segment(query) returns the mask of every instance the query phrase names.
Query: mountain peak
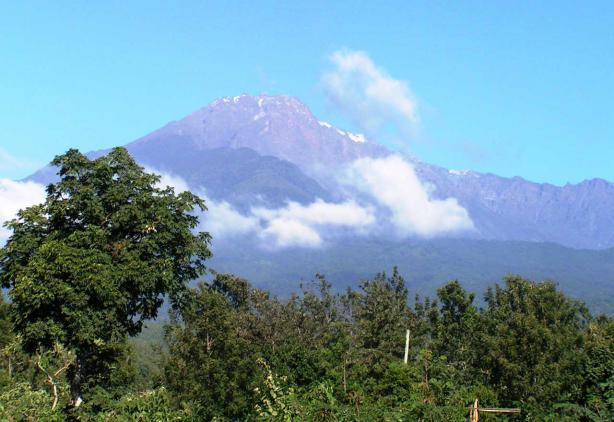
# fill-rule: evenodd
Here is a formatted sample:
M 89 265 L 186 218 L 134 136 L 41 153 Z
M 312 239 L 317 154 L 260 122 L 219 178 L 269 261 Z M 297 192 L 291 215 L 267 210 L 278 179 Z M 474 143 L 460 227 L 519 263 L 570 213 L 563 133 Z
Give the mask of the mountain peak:
M 186 148 L 208 149 L 215 148 L 250 148 L 263 155 L 269 155 L 293 162 L 305 170 L 347 162 L 366 156 L 382 156 L 388 153 L 386 149 L 368 140 L 364 135 L 349 132 L 317 119 L 306 105 L 296 98 L 288 95 L 275 95 L 261 94 L 257 96 L 244 94 L 236 96 L 220 98 L 182 119 L 170 123 L 164 127 L 134 142 L 134 144 L 162 141 L 183 142 Z
M 281 94 L 277 95 L 270 95 L 265 93 L 255 96 L 244 93 L 237 96 L 228 96 L 217 99 L 198 111 L 208 110 L 225 107 L 230 108 L 252 108 L 257 107 L 260 109 L 268 109 L 277 110 L 284 109 L 288 112 L 296 112 L 308 115 L 312 118 L 314 118 L 311 112 L 307 106 L 295 97 Z

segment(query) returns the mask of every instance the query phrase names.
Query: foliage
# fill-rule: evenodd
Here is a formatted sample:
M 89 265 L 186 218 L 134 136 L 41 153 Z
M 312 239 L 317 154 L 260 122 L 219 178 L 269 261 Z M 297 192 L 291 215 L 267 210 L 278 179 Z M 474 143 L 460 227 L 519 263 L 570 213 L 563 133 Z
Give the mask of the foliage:
M 294 389 L 291 387 L 285 387 L 278 382 L 267 363 L 263 360 L 259 358 L 258 362 L 265 372 L 265 379 L 263 391 L 257 387 L 255 389 L 256 394 L 260 394 L 259 403 L 256 403 L 254 407 L 257 415 L 264 420 L 272 420 L 290 422 L 301 415 Z M 282 376 L 281 383 L 287 380 Z
M 473 305 L 474 296 L 454 280 L 438 290 L 437 300 L 417 301 L 413 310 L 408 306 L 405 282 L 395 270 L 390 277 L 383 273 L 361 283 L 359 289 L 334 294 L 325 278 L 318 274 L 314 283 L 303 288 L 303 293 L 284 302 L 272 297 L 229 274 L 218 274 L 212 282 L 195 290 L 200 308 L 172 324 L 165 382 L 177 396 L 210 409 L 214 396 L 242 411 L 234 414 L 220 407 L 215 415 L 233 418 L 258 415 L 285 420 L 297 413 L 310 420 L 465 420 L 468 405 L 477 398 L 491 406 L 519 406 L 527 419 L 576 417 L 588 420 L 595 417 L 605 421 L 611 414 L 612 322 L 608 317 L 593 319 L 582 305 L 564 296 L 549 282 L 535 283 L 516 277 L 510 277 L 486 293 L 486 308 L 480 309 Z M 242 396 L 242 406 L 237 408 L 228 391 L 220 392 L 217 383 L 203 383 L 211 374 Z M 405 327 L 412 332 L 409 365 L 402 363 Z M 265 377 L 261 378 L 253 364 L 265 361 Z M 254 398 L 249 388 L 255 385 L 259 394 Z M 240 377 L 242 383 L 232 382 L 233 377 Z
M 158 348 L 161 371 L 157 378 L 144 382 L 135 376 L 138 359 L 129 348 L 109 376 L 117 381 L 98 386 L 90 392 L 90 400 L 73 415 L 83 420 L 307 420 L 321 421 L 404 420 L 466 420 L 468 407 L 477 397 L 484 406 L 522 407 L 521 420 L 612 420 L 613 410 L 614 325 L 610 317 L 592 317 L 582 305 L 562 295 L 551 282 L 535 283 L 512 276 L 486 293 L 486 308 L 479 309 L 473 305 L 473 297 L 455 280 L 439 289 L 436 300 L 417 300 L 413 309 L 408 306 L 405 281 L 394 270 L 391 277 L 381 274 L 360 284 L 360 289 L 333 293 L 327 280 L 318 274 L 314 283 L 304 286 L 302 293 L 283 301 L 251 286 L 245 279 L 223 273 L 189 291 L 189 305 L 173 313 L 164 335 L 165 345 Z M 41 371 L 29 372 L 23 364 L 1 393 L 6 398 L 19 397 L 4 414 L 15 419 L 19 413 L 64 418 L 63 410 L 51 411 L 53 395 Z M 403 364 L 404 327 L 410 327 L 409 364 Z M 61 367 L 63 353 L 49 353 L 48 368 Z M 67 385 L 62 379 L 59 409 L 67 409 Z M 496 420 L 496 416 L 482 415 L 481 420 Z
M 13 333 L 12 329 L 12 325 L 9 314 L 10 310 L 10 305 L 5 302 L 4 295 L 1 291 L 0 293 L 0 349 L 4 348 L 8 344 L 12 341 Z
M 552 281 L 537 283 L 514 275 L 487 290 L 481 303 L 456 280 L 438 288 L 436 298 L 419 298 L 409 305 L 409 288 L 397 269 L 359 282 L 358 287 L 336 292 L 321 273 L 286 299 L 274 297 L 236 275 L 212 272 L 213 278 L 188 289 L 186 282 L 203 274 L 209 239 L 208 234 L 192 234 L 198 222 L 192 211 L 205 205 L 194 195 L 156 187 L 158 177 L 146 173 L 121 149 L 93 161 L 73 150 L 53 161 L 60 167 L 60 182 L 49 186 L 46 203 L 22 211 L 9 225 L 14 233 L 0 255 L 0 281 L 10 289 L 11 304 L 0 301 L 0 420 L 167 421 L 183 420 L 446 421 L 466 420 L 469 405 L 478 397 L 482 405 L 522 408 L 514 420 L 577 421 L 614 421 L 614 320 L 607 316 L 593 317 L 582 304 L 561 293 Z M 156 316 L 165 294 L 171 303 L 170 320 L 163 328 L 157 322 L 138 337 L 126 340 L 140 332 L 145 321 Z M 76 408 L 75 393 L 83 382 L 86 387 L 86 403 Z M 410 332 L 407 363 L 403 362 L 406 329 Z M 480 420 L 500 420 L 497 416 L 480 414 Z
M 135 393 L 129 393 L 115 401 L 108 401 L 106 409 L 96 414 L 95 418 L 90 418 L 87 412 L 82 411 L 82 418 L 86 420 L 90 419 L 101 421 L 113 421 L 118 420 L 122 421 L 147 422 L 163 422 L 180 421 L 197 420 L 189 409 L 175 409 L 172 402 L 172 399 L 164 387 L 158 389 Z
M 14 326 L 22 338 L 24 349 L 31 353 L 42 347 L 49 348 L 59 342 L 76 354 L 76 360 L 69 370 L 74 400 L 79 400 L 81 383 L 97 384 L 104 381 L 112 366 L 122 356 L 126 335 L 136 335 L 141 329 L 144 320 L 155 317 L 166 294 L 176 308 L 184 305 L 187 282 L 204 273 L 204 259 L 209 257 L 209 235 L 205 233 L 192 234 L 199 221 L 193 212 L 196 208 L 204 209 L 203 201 L 189 192 L 175 194 L 172 188 L 157 188 L 160 177 L 144 172 L 122 148 L 117 148 L 107 155 L 92 161 L 74 149 L 56 158 L 51 163 L 59 168 L 60 181 L 48 186 L 46 202 L 20 211 L 16 219 L 6 224 L 13 232 L 0 254 L 0 279 L 2 286 L 10 288 Z
M 481 359 L 485 368 L 488 383 L 504 393 L 503 398 L 506 404 L 520 403 L 537 408 L 542 404 L 564 401 L 574 402 L 579 398 L 583 377 L 582 369 L 587 355 L 583 354 L 585 338 L 584 332 L 589 315 L 582 305 L 562 295 L 551 282 L 536 284 L 517 277 L 507 277 L 505 288 L 497 286 L 486 293 L 488 307 L 483 316 L 484 323 Z
M 0 392 L 0 421 L 19 421 L 23 420 L 40 421 L 60 421 L 64 419 L 59 409 L 60 408 L 52 409 L 53 397 L 47 390 L 41 389 L 33 389 L 30 383 L 24 382 L 14 384 Z

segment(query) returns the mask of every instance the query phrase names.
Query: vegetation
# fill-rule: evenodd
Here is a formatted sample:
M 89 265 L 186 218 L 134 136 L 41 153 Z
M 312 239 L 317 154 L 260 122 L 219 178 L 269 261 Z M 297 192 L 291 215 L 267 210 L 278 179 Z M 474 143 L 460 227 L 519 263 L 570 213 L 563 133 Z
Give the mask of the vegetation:
M 23 211 L 9 225 L 14 233 L 0 254 L 0 280 L 9 289 L 10 303 L 0 297 L 0 420 L 166 421 L 183 420 L 299 420 L 332 421 L 383 420 L 464 421 L 475 398 L 490 407 L 521 407 L 520 416 L 481 415 L 481 420 L 614 420 L 614 321 L 608 316 L 593 317 L 582 304 L 560 293 L 552 282 L 535 283 L 513 275 L 485 292 L 483 306 L 455 280 L 441 287 L 434 298 L 411 297 L 405 280 L 397 270 L 360 282 L 359 287 L 337 292 L 322 274 L 288 299 L 278 299 L 236 275 L 212 272 L 211 280 L 188 289 L 187 282 L 202 275 L 208 253 L 209 235 L 192 233 L 198 223 L 191 211 L 204 205 L 196 196 L 156 188 L 157 177 L 144 173 L 123 150 L 115 150 L 108 156 L 91 161 L 74 150 L 56 159 L 62 180 L 49 187 L 46 203 Z M 165 295 L 172 305 L 167 323 L 150 323 L 140 335 L 146 320 L 155 317 Z M 404 363 L 406 329 L 410 330 L 408 362 Z
M 191 213 L 196 207 L 205 208 L 202 200 L 188 192 L 175 195 L 172 188 L 157 189 L 158 176 L 145 173 L 123 149 L 117 148 L 106 156 L 92 161 L 74 149 L 56 158 L 51 163 L 59 168 L 60 182 L 48 185 L 46 202 L 21 211 L 7 226 L 14 232 L 0 254 L 0 281 L 3 287 L 10 288 L 13 322 L 24 352 L 37 355 L 37 365 L 56 389 L 54 377 L 65 371 L 70 381 L 71 401 L 77 407 L 82 400 L 82 389 L 105 384 L 113 366 L 124 353 L 126 336 L 138 334 L 145 319 L 155 318 L 166 294 L 175 308 L 183 306 L 187 282 L 205 273 L 204 261 L 210 254 L 208 247 L 209 237 L 206 233 L 192 234 L 199 220 Z M 60 372 L 50 373 L 40 364 L 44 354 L 58 344 L 70 351 L 70 361 L 66 360 Z

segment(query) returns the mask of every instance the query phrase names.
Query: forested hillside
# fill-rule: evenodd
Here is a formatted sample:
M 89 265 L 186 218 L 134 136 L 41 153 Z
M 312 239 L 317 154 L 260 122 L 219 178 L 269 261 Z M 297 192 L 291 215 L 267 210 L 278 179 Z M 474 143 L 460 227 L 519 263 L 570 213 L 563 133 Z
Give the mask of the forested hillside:
M 335 239 L 323 247 L 307 250 L 295 248 L 280 250 L 262 250 L 246 239 L 241 239 L 241 248 L 236 247 L 237 241 L 217 240 L 210 264 L 217 270 L 237 274 L 248 279 L 255 285 L 285 297 L 297 289 L 301 280 L 309 279 L 310 275 L 318 272 L 326 274 L 335 290 L 355 287 L 360 279 L 372 277 L 379 270 L 396 266 L 408 278 L 412 291 L 423 295 L 434 295 L 437 288 L 449 280 L 458 279 L 468 291 L 478 293 L 509 274 L 519 274 L 534 280 L 552 280 L 562 292 L 585 302 L 592 312 L 614 315 L 614 249 L 600 250 L 577 250 L 550 243 L 457 239 L 414 239 L 402 241 L 368 238 L 358 238 L 350 242 Z M 482 297 L 477 297 L 478 303 L 483 304 Z

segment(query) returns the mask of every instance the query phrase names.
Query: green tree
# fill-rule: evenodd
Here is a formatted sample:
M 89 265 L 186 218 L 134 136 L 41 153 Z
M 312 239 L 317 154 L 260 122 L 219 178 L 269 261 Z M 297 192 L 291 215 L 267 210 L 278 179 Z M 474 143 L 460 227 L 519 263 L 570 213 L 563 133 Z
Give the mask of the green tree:
M 158 188 L 159 176 L 145 172 L 123 148 L 115 148 L 106 156 L 91 160 L 76 150 L 70 150 L 51 161 L 59 170 L 59 181 L 48 186 L 45 203 L 19 211 L 17 218 L 6 224 L 13 232 L 0 254 L 0 280 L 3 287 L 10 289 L 15 327 L 22 337 L 24 347 L 30 354 L 59 342 L 75 354 L 76 358 L 68 371 L 73 404 L 80 403 L 82 386 L 100 381 L 123 352 L 126 338 L 140 332 L 144 320 L 155 317 L 166 294 L 175 308 L 183 306 L 186 299 L 187 283 L 205 272 L 204 262 L 210 255 L 209 247 L 210 237 L 207 233 L 192 233 L 198 223 L 195 209 L 205 210 L 204 201 L 189 192 L 175 194 L 173 188 Z
M 430 315 L 432 327 L 432 336 L 431 347 L 436 355 L 445 357 L 449 365 L 453 366 L 458 377 L 457 382 L 469 382 L 474 379 L 476 375 L 473 367 L 475 360 L 479 358 L 477 351 L 480 340 L 479 336 L 482 323 L 480 314 L 473 304 L 474 295 L 465 291 L 458 281 L 452 281 L 437 290 L 439 309 L 438 313 Z
M 410 326 L 411 312 L 408 306 L 408 292 L 403 278 L 395 266 L 392 276 L 388 277 L 385 273 L 380 273 L 372 280 L 362 281 L 354 312 L 354 316 L 360 331 L 360 335 L 364 348 L 368 350 L 376 350 L 384 355 L 402 357 L 405 340 L 405 331 Z
M 587 358 L 584 370 L 584 378 L 582 400 L 584 405 L 603 420 L 614 420 L 614 320 L 603 316 L 592 321 L 587 328 L 586 337 L 586 350 Z
M 11 348 L 12 343 L 15 343 L 15 337 L 12 328 L 12 323 L 10 319 L 10 305 L 5 302 L 4 297 L 4 293 L 0 291 L 0 388 L 9 382 L 12 376 L 14 365 L 14 351 L 12 346 Z
M 487 308 L 484 314 L 484 331 L 480 363 L 489 383 L 499 394 L 500 400 L 507 404 L 519 403 L 534 417 L 538 417 L 541 408 L 546 408 L 557 402 L 576 402 L 580 395 L 585 362 L 584 343 L 585 339 L 584 332 L 588 318 L 588 313 L 582 304 L 571 299 L 559 292 L 552 282 L 534 283 L 516 276 L 505 278 L 505 286 L 497 285 L 486 293 Z
M 207 284 L 202 283 L 192 290 L 193 306 L 183 310 L 182 314 L 173 313 L 172 324 L 167 327 L 165 339 L 168 345 L 168 354 L 165 364 L 165 379 L 169 389 L 182 401 L 189 403 L 204 421 L 216 417 L 229 417 L 233 419 L 242 419 L 253 409 L 251 404 L 255 400 L 253 383 L 257 369 L 256 362 L 259 347 L 248 340 L 246 330 L 250 328 L 242 324 L 243 319 L 240 310 L 243 306 L 240 289 L 241 285 L 240 280 L 223 274 L 217 274 L 215 283 Z

